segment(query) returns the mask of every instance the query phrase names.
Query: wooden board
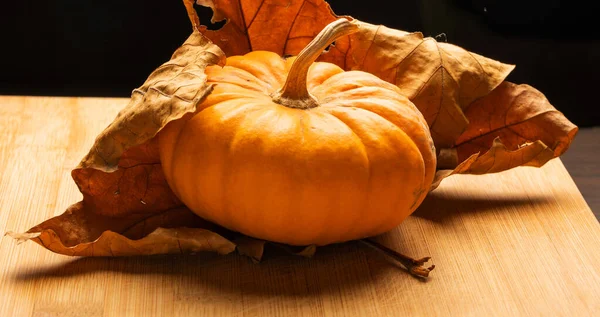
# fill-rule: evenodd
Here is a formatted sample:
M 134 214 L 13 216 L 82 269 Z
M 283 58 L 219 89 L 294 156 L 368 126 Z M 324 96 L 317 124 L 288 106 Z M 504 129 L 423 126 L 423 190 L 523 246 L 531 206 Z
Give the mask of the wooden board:
M 375 316 L 434 315 L 511 316 L 524 315 L 587 316 L 600 313 L 600 226 L 558 158 L 540 169 L 520 168 L 499 174 L 482 176 L 455 176 L 446 180 L 405 223 L 378 240 L 403 253 L 415 256 L 431 256 L 436 268 L 425 283 L 408 275 L 371 249 L 355 242 L 320 248 L 313 259 L 282 255 L 268 257 L 262 264 L 253 264 L 249 259 L 236 255 L 161 256 L 126 258 L 75 258 L 54 254 L 31 242 L 17 246 L 10 237 L 3 237 L 0 244 L 0 316 Z M 0 230 L 22 231 L 60 212 L 82 198 L 69 173 L 91 146 L 94 138 L 126 103 L 126 99 L 0 97 Z
M 600 126 L 596 127 L 588 127 L 580 129 L 570 148 L 561 158 L 561 160 L 571 175 L 582 195 L 595 215 L 597 219 L 600 219 L 600 182 L 600 165 L 597 158 L 600 157 Z

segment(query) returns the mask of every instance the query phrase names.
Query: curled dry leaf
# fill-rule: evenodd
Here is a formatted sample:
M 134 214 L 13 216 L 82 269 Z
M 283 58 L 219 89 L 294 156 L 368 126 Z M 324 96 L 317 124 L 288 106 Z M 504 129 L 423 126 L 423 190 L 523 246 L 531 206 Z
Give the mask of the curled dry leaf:
M 210 251 L 227 253 L 235 249 L 235 245 L 222 236 L 218 227 L 196 216 L 183 206 L 170 189 L 162 173 L 155 134 L 169 122 L 195 111 L 197 105 L 213 88 L 207 83 L 204 70 L 207 65 L 223 64 L 225 56 L 221 50 L 198 32 L 194 32 L 174 54 L 171 59 L 153 72 L 141 87 L 133 91 L 130 101 L 114 120 L 96 139 L 95 143 L 76 169 L 72 171 L 73 178 L 84 197 L 82 201 L 73 205 L 63 214 L 48 220 L 30 229 L 24 234 L 8 233 L 19 240 L 30 239 L 55 252 L 70 255 L 103 256 Z
M 283 55 L 297 55 L 324 26 L 338 18 L 324 0 L 198 0 L 198 4 L 211 7 L 214 13 L 212 21 L 228 20 L 222 29 L 214 32 L 202 26 L 195 12 L 193 0 L 183 0 L 193 26 L 193 33 L 174 54 L 172 59 L 153 72 L 142 86 L 134 91 L 129 103 L 97 138 L 94 144 L 72 175 L 84 197 L 82 201 L 73 205 L 63 214 L 48 220 L 21 234 L 9 233 L 21 242 L 30 239 L 55 252 L 70 255 L 103 256 L 211 251 L 230 253 L 237 247 L 239 252 L 257 260 L 262 257 L 265 241 L 242 237 L 201 219 L 185 208 L 169 188 L 162 173 L 154 137 L 167 123 L 196 111 L 196 106 L 211 92 L 212 86 L 206 82 L 204 70 L 207 65 L 223 65 L 226 56 L 245 54 L 253 50 L 267 50 Z M 417 32 L 411 33 L 357 21 L 361 26 L 358 32 L 337 40 L 318 60 L 334 63 L 346 70 L 361 70 L 369 72 L 397 86 L 422 112 L 430 128 L 439 156 L 438 172 L 435 187 L 444 177 L 458 173 L 481 173 L 496 172 L 522 165 L 539 166 L 564 152 L 576 133 L 576 127 L 550 105 L 541 93 L 528 86 L 503 82 L 514 66 L 495 61 L 447 43 L 440 43 Z M 307 256 L 314 254 L 314 245 L 293 252 Z
M 442 179 L 453 174 L 481 174 L 499 172 L 519 166 L 527 166 L 540 167 L 551 159 L 559 156 L 567 150 L 577 132 L 578 128 L 568 120 L 550 104 L 543 94 L 529 85 L 518 85 L 508 82 L 504 82 L 488 95 L 474 102 L 466 111 L 466 115 L 470 122 L 468 129 L 459 137 L 454 146 L 448 149 L 442 149 L 438 158 L 438 170 L 432 189 L 436 188 Z
M 509 82 L 505 82 L 488 95 L 473 103 L 465 113 L 470 122 L 470 126 L 456 141 L 454 148 L 458 157 L 458 161 L 463 161 L 475 153 L 489 149 L 495 139 L 500 138 L 509 149 L 514 150 L 521 148 L 528 143 L 539 141 L 548 146 L 549 156 L 558 157 L 566 151 L 577 131 L 577 127 L 566 119 L 563 115 L 552 106 L 541 92 L 528 85 L 517 85 Z M 541 166 L 547 161 L 539 160 L 537 161 L 522 161 L 520 165 L 527 163 L 533 166 Z M 508 164 L 512 167 L 518 165 Z M 482 173 L 486 171 L 478 171 Z
M 267 245 L 272 245 L 281 248 L 286 252 L 295 255 L 310 258 L 316 253 L 316 245 L 311 245 L 299 247 L 270 242 L 246 236 L 241 236 L 234 241 L 237 246 L 238 253 L 246 256 L 252 259 L 252 261 L 256 263 L 260 262 L 263 257 L 264 252 Z
M 114 172 L 125 150 L 131 147 L 142 144 L 155 136 L 157 132 L 169 122 L 180 118 L 187 113 L 194 112 L 198 103 L 212 90 L 212 86 L 207 84 L 204 70 L 207 65 L 217 64 L 224 65 L 225 57 L 220 48 L 213 44 L 198 32 L 194 31 L 184 43 L 173 55 L 171 60 L 162 65 L 154 71 L 140 88 L 134 90 L 129 103 L 117 116 L 113 122 L 97 137 L 92 149 L 82 160 L 77 169 L 89 168 L 106 172 Z
M 423 114 L 429 126 L 436 147 L 450 147 L 467 127 L 469 123 L 463 112 L 474 100 L 486 95 L 502 82 L 514 67 L 484 57 L 447 43 L 439 43 L 432 38 L 424 38 L 421 33 L 409 33 L 364 23 L 360 32 L 350 36 L 350 42 L 342 60 L 338 61 L 344 68 L 370 72 L 385 80 L 398 86 L 403 94 L 411 100 Z
M 235 242 L 237 245 L 238 252 L 242 255 L 249 257 L 253 262 L 258 263 L 262 259 L 266 242 L 267 241 L 252 238 L 245 236 L 240 236 Z

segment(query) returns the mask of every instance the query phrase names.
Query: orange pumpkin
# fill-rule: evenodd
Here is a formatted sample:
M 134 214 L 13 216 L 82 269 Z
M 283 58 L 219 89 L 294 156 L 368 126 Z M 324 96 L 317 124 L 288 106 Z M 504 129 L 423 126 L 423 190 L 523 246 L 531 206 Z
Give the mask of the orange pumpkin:
M 295 58 L 284 59 L 273 52 L 255 51 L 242 56 L 228 57 L 225 67 L 211 66 L 207 68 L 208 81 L 214 85 L 214 90 L 199 106 L 197 112 L 169 124 L 159 133 L 160 155 L 165 176 L 174 193 L 197 215 L 230 229 L 257 238 L 293 245 L 321 245 L 358 239 L 383 233 L 400 224 L 421 203 L 433 180 L 436 165 L 435 150 L 424 118 L 414 105 L 400 93 L 397 87 L 365 72 L 345 71 L 333 64 L 314 61 L 327 45 L 337 38 L 355 31 L 358 26 L 352 21 L 341 19 L 330 24 Z

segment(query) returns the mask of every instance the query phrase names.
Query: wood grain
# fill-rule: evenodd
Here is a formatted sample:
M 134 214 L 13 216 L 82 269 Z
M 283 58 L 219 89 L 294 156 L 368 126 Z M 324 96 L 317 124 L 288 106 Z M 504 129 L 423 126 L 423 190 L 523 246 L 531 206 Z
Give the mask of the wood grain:
M 482 176 L 455 176 L 443 181 L 439 189 L 430 195 L 416 213 L 392 232 L 378 238 L 384 244 L 404 253 L 415 256 L 431 256 L 436 267 L 427 282 L 413 278 L 371 249 L 355 242 L 321 248 L 311 260 L 270 251 L 262 264 L 253 264 L 249 259 L 236 255 L 220 256 L 211 254 L 120 258 L 74 258 L 54 254 L 33 243 L 17 245 L 7 236 L 0 241 L 0 316 L 389 316 L 416 315 L 442 316 L 455 315 L 516 316 L 520 315 L 587 316 L 600 313 L 600 226 L 558 158 L 540 169 L 520 168 L 499 174 Z M 70 171 L 90 147 L 96 134 L 106 126 L 125 103 L 126 99 L 0 97 L 0 230 L 23 231 L 47 218 L 61 213 L 81 196 L 70 177 Z
M 600 127 L 581 128 L 569 149 L 561 158 L 561 159 L 595 216 L 600 220 L 600 191 L 600 165 L 597 158 L 600 157 Z

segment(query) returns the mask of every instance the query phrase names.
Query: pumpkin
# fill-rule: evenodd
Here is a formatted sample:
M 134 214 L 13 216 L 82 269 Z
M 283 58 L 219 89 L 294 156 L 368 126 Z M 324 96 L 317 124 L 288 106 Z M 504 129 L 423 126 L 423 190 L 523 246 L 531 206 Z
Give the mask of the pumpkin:
M 170 123 L 159 132 L 159 148 L 163 171 L 169 185 L 178 198 L 197 215 L 231 230 L 256 238 L 293 245 L 323 245 L 368 237 L 386 232 L 398 225 L 416 209 L 426 195 L 434 177 L 436 165 L 435 149 L 425 120 L 412 102 L 399 93 L 399 88 L 369 73 L 358 71 L 345 71 L 333 64 L 315 61 L 325 48 L 337 38 L 355 32 L 359 26 L 351 20 L 343 18 L 329 24 L 297 57 L 283 58 L 274 52 L 254 51 L 242 56 L 228 57 L 225 66 L 210 66 L 205 70 L 214 91 L 198 106 L 198 111 Z

